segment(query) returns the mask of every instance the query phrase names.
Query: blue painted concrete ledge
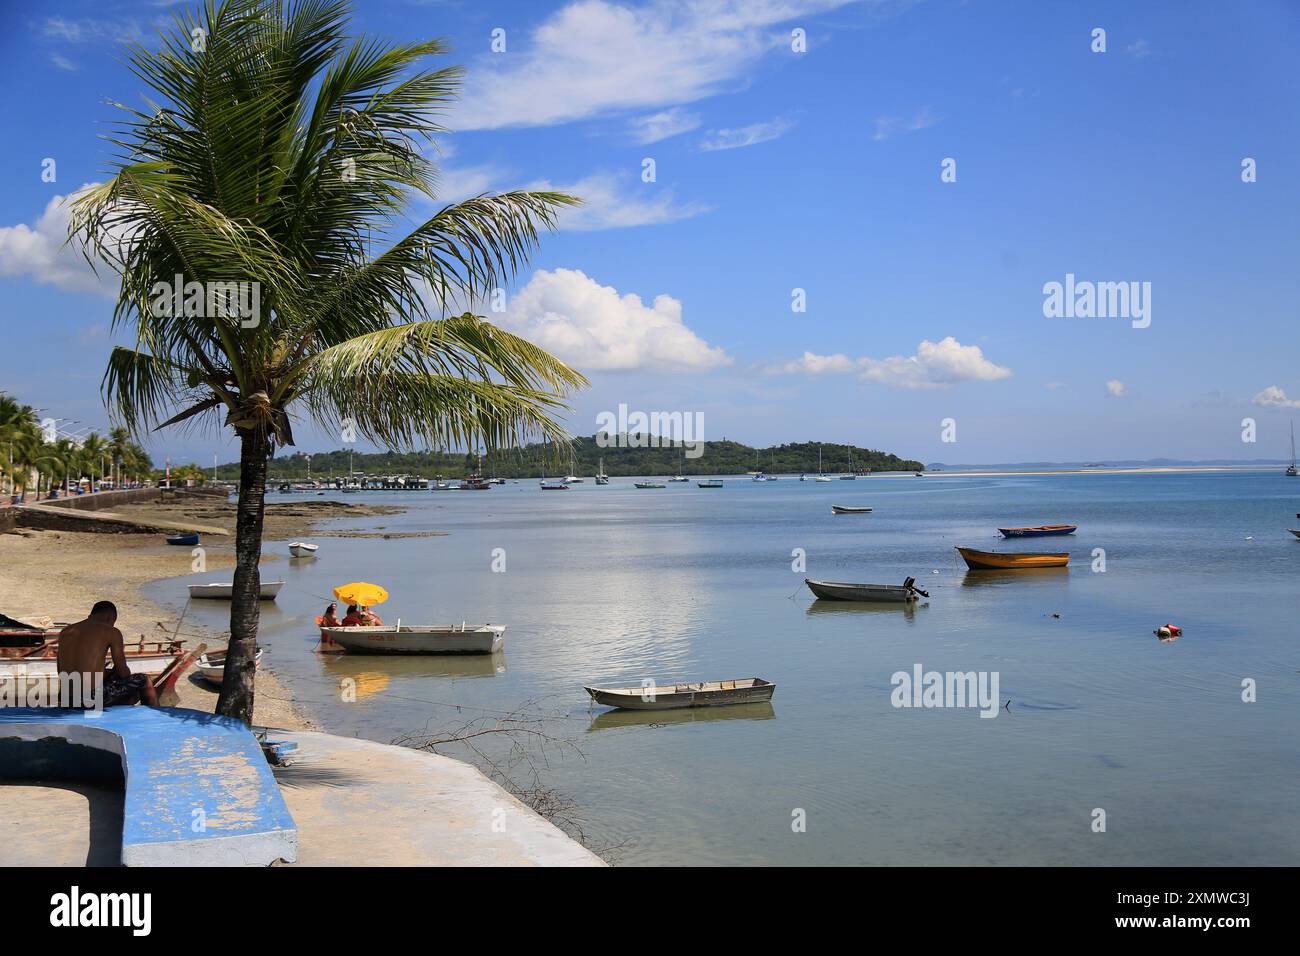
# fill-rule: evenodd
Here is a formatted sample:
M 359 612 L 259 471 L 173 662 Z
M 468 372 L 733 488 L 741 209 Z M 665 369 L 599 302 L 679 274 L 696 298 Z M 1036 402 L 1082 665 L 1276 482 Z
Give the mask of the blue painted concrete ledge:
M 72 755 L 95 751 L 119 758 L 125 786 L 121 863 L 128 866 L 261 866 L 297 860 L 298 831 L 253 733 L 238 721 L 192 709 L 134 707 L 113 707 L 97 713 L 63 709 L 19 708 L 0 709 L 0 745 L 5 756 L 0 762 L 0 776 L 32 778 L 55 768 L 64 776 L 77 776 L 78 766 L 90 772 L 94 761 Z

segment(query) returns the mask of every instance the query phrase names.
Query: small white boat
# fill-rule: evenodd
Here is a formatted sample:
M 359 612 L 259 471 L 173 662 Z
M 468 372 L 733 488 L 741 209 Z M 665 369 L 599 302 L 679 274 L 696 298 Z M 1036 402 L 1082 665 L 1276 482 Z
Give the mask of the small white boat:
M 288 545 L 291 556 L 298 557 L 305 557 L 314 556 L 320 547 L 315 544 L 304 542 L 293 542 Z
M 661 489 L 666 488 L 666 484 L 658 481 L 647 481 L 643 482 L 634 482 L 634 487 L 638 489 Z
M 684 683 L 651 687 L 600 688 L 588 687 L 583 688 L 597 704 L 633 710 L 663 710 L 679 708 L 720 706 L 770 701 L 775 689 L 774 683 L 758 678 Z
M 857 514 L 870 513 L 873 511 L 872 507 L 858 506 L 846 506 L 832 505 L 832 514 Z
M 188 586 L 191 599 L 221 599 L 228 600 L 232 598 L 233 590 L 233 582 L 215 582 L 204 584 L 194 584 Z M 260 585 L 260 600 L 274 600 L 285 583 L 284 581 L 263 581 Z
M 223 682 L 226 653 L 225 649 L 201 655 L 197 661 L 196 668 L 200 675 L 209 682 L 219 685 Z M 260 647 L 255 655 L 255 668 L 259 668 L 264 652 Z
M 350 653 L 385 655 L 430 654 L 490 654 L 502 649 L 506 625 L 482 624 L 403 626 L 399 625 L 336 627 L 321 627 L 321 634 Z
M 567 484 L 584 483 L 585 479 L 579 476 L 569 475 L 563 479 L 563 483 Z
M 818 599 L 866 602 L 901 603 L 909 603 L 917 600 L 918 595 L 928 597 L 928 593 L 914 587 L 914 579 L 910 577 L 901 585 L 855 584 L 851 583 L 829 582 L 805 579 L 805 583 Z

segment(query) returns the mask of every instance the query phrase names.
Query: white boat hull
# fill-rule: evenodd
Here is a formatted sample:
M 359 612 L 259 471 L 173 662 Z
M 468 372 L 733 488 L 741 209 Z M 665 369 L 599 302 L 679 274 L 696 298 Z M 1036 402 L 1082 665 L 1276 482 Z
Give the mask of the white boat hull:
M 50 658 L 20 660 L 0 660 L 0 700 L 13 699 L 21 693 L 29 700 L 39 694 L 49 701 L 58 695 L 59 687 L 59 678 L 56 659 Z M 158 675 L 176 658 L 175 653 L 157 653 L 159 654 L 127 655 L 127 663 L 132 674 Z
M 214 599 L 231 600 L 233 593 L 233 583 L 210 583 L 208 584 L 197 584 L 188 586 L 191 598 L 202 599 Z M 274 600 L 285 583 L 284 581 L 260 582 L 260 600 Z
M 349 653 L 387 655 L 424 654 L 490 654 L 502 649 L 506 625 L 461 625 L 441 626 L 322 627 L 320 632 Z
M 219 685 L 223 682 L 225 662 L 225 652 L 218 652 L 211 655 L 207 654 L 201 655 L 195 665 L 197 671 L 204 679 L 214 684 Z M 259 648 L 255 658 L 255 668 L 259 668 L 263 654 L 263 650 Z
M 292 556 L 296 557 L 313 556 L 317 553 L 319 546 L 303 542 L 297 542 L 289 544 L 289 550 Z

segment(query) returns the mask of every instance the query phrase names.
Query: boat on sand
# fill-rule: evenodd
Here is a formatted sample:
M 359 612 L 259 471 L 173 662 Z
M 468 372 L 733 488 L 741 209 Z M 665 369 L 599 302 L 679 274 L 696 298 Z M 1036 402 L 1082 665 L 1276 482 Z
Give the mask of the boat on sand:
M 233 593 L 233 582 L 214 582 L 205 584 L 193 584 L 188 586 L 190 597 L 194 599 L 216 599 L 231 600 Z M 260 586 L 260 592 L 259 596 L 261 600 L 274 600 L 286 582 L 282 581 L 261 581 Z
M 198 659 L 196 666 L 197 671 L 203 678 L 211 683 L 219 685 L 223 682 L 226 654 L 226 650 L 218 650 L 210 653 L 202 654 Z M 258 648 L 255 658 L 255 668 L 259 667 L 265 650 Z

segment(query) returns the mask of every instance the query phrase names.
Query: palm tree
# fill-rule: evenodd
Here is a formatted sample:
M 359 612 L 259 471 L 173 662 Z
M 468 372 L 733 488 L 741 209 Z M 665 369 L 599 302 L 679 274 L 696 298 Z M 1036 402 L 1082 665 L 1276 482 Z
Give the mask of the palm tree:
M 101 482 L 104 476 L 104 460 L 107 453 L 108 443 L 98 433 L 90 432 L 81 443 L 82 463 L 83 467 L 89 471 L 92 489 Z
M 211 0 L 198 16 L 182 15 L 158 54 L 134 46 L 129 63 L 161 105 L 150 112 L 132 111 L 114 140 L 122 156 L 110 181 L 83 192 L 73 206 L 69 235 L 122 275 L 113 324 L 134 330 L 136 347 L 114 349 L 104 379 L 105 400 L 132 431 L 206 419 L 232 428 L 241 443 L 230 648 L 217 712 L 251 721 L 266 464 L 276 445 L 293 445 L 291 413 L 392 448 L 437 443 L 511 445 L 535 436 L 566 437 L 555 417 L 585 378 L 547 353 L 469 313 L 452 313 L 510 279 L 571 197 L 549 192 L 508 192 L 444 206 L 405 235 L 394 236 L 394 218 L 405 215 L 415 192 L 435 200 L 435 169 L 422 150 L 442 128 L 433 119 L 459 89 L 459 68 L 425 69 L 425 62 L 445 51 L 440 41 L 388 45 L 370 38 L 346 39 L 347 3 L 269 0 Z M 260 313 L 237 318 L 197 296 L 179 309 L 154 287 L 178 276 L 186 283 L 247 283 L 247 303 L 260 294 Z

